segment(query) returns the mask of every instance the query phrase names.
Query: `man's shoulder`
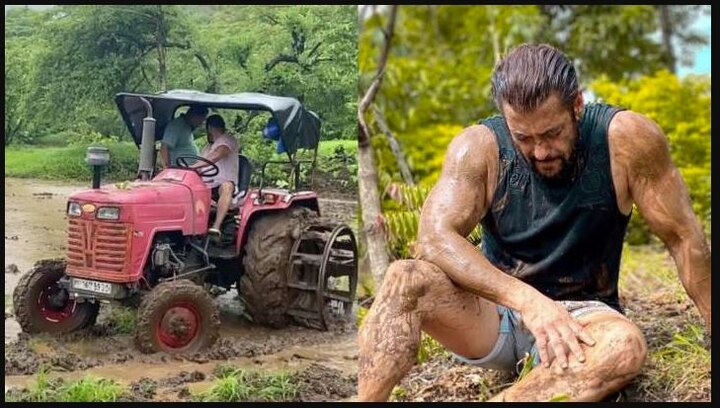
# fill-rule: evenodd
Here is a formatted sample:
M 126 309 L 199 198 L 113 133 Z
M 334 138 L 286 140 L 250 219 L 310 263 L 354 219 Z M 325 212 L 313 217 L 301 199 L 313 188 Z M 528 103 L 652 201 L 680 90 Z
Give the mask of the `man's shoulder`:
M 448 151 L 466 151 L 475 155 L 479 155 L 483 157 L 490 156 L 496 156 L 498 149 L 498 144 L 494 132 L 487 126 L 483 124 L 475 124 L 465 128 L 457 135 L 453 139 L 448 147 Z
M 166 135 L 169 131 L 172 132 L 176 132 L 183 129 L 188 127 L 184 120 L 182 116 L 179 116 L 169 121 L 165 128 L 165 131 Z
M 642 148 L 645 146 L 651 146 L 665 142 L 665 137 L 663 131 L 655 121 L 639 113 L 629 110 L 623 110 L 614 115 L 608 126 L 608 136 L 609 140 L 617 145 L 629 145 L 635 148 Z
M 610 150 L 610 154 L 619 159 L 626 165 L 630 167 L 637 165 L 645 166 L 650 162 L 658 159 L 668 151 L 668 145 L 667 140 L 660 126 L 653 120 L 639 113 L 629 110 L 624 110 L 615 114 L 608 127 L 608 138 Z
M 235 149 L 238 145 L 237 140 L 231 135 L 226 133 L 217 138 L 217 142 L 220 142 L 220 144 L 228 145 L 230 147 L 235 147 Z

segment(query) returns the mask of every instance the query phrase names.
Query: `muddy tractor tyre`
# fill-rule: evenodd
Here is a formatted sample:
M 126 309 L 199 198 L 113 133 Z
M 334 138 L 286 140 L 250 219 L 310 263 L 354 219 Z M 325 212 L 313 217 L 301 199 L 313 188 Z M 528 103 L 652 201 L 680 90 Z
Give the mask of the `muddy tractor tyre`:
M 37 262 L 32 269 L 22 276 L 13 292 L 13 306 L 16 319 L 24 332 L 29 333 L 67 333 L 93 325 L 96 321 L 100 306 L 98 302 L 78 302 L 70 297 L 67 291 L 59 284 L 59 280 L 65 276 L 65 261 L 61 259 L 51 259 Z
M 135 342 L 138 349 L 144 353 L 152 353 L 162 351 L 173 354 L 198 352 L 213 345 L 219 337 L 220 322 L 218 309 L 212 296 L 202 287 L 188 280 L 183 280 L 164 282 L 159 284 L 143 297 L 138 309 Z
M 239 292 L 247 311 L 256 323 L 274 328 L 282 328 L 288 325 L 292 320 L 286 313 L 290 304 L 287 282 L 287 277 L 290 266 L 290 257 L 293 245 L 300 235 L 304 226 L 314 213 L 307 208 L 297 207 L 280 212 L 264 214 L 251 225 L 245 247 L 245 253 L 243 259 L 244 272 L 239 282 Z

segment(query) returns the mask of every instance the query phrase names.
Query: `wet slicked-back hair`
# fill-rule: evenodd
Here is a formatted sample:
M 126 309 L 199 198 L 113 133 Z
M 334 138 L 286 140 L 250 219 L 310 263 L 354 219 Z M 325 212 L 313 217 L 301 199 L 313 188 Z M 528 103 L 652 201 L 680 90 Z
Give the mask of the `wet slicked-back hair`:
M 558 93 L 564 104 L 568 109 L 572 109 L 575 98 L 579 90 L 575 68 L 566 56 L 554 47 L 546 44 L 523 44 L 514 49 L 497 63 L 492 74 L 492 93 L 498 110 L 502 113 L 504 102 L 520 112 L 530 112 L 537 108 L 553 91 Z

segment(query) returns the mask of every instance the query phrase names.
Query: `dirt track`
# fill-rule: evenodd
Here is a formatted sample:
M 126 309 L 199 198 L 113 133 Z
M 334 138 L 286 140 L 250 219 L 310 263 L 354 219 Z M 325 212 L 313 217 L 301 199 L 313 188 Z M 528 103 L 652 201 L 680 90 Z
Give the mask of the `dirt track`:
M 190 394 L 208 388 L 213 379 L 213 369 L 220 363 L 265 371 L 299 372 L 299 378 L 303 385 L 300 400 L 343 400 L 355 395 L 357 353 L 355 340 L 356 330 L 353 321 L 325 332 L 295 326 L 281 330 L 272 330 L 254 325 L 243 318 L 235 289 L 216 298 L 221 310 L 221 338 L 211 349 L 199 354 L 178 357 L 160 353 L 145 355 L 135 351 L 132 335 L 119 333 L 108 319 L 112 306 L 103 306 L 97 325 L 87 330 L 59 337 L 41 335 L 32 337 L 19 333 L 19 327 L 13 319 L 9 296 L 22 273 L 30 269 L 36 260 L 64 256 L 66 220 L 64 216 L 66 200 L 69 194 L 84 186 L 71 186 L 36 180 L 5 179 L 5 269 L 5 380 L 6 388 L 21 388 L 32 382 L 39 366 L 43 365 L 51 367 L 51 377 L 61 377 L 66 380 L 79 379 L 88 374 L 99 377 L 111 378 L 133 389 L 132 399 L 174 401 L 190 399 Z M 324 216 L 352 223 L 356 210 L 356 203 L 340 196 L 320 203 Z M 152 384 L 155 391 L 150 395 L 144 385 Z

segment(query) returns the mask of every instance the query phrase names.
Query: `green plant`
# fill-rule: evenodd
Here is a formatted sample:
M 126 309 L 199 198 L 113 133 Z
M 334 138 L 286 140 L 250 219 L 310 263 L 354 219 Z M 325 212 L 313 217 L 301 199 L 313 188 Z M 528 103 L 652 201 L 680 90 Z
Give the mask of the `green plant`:
M 214 371 L 217 378 L 209 390 L 195 395 L 194 399 L 204 402 L 227 402 L 250 401 L 289 401 L 295 399 L 299 391 L 299 386 L 294 376 L 286 373 L 261 373 L 235 368 L 229 365 L 219 365 Z
M 423 332 L 421 335 L 421 339 L 416 360 L 418 364 L 421 364 L 432 359 L 440 357 L 447 357 L 451 354 L 438 342 L 427 334 Z
M 118 400 L 125 392 L 124 388 L 116 382 L 112 380 L 101 378 L 94 378 L 89 376 L 77 381 L 69 384 L 60 388 L 55 397 L 55 401 L 72 402 L 113 402 Z
M 388 188 L 388 195 L 395 203 L 387 204 L 384 213 L 386 221 L 388 236 L 388 242 L 392 253 L 398 258 L 404 259 L 412 256 L 412 247 L 417 238 L 420 212 L 427 197 L 430 192 L 430 188 L 422 186 L 414 186 L 398 183 L 393 183 Z M 468 241 L 477 246 L 480 242 L 481 236 L 481 226 L 478 224 L 468 237 Z
M 548 401 L 549 402 L 566 402 L 570 401 L 569 395 L 562 393 L 552 396 Z
M 390 398 L 391 401 L 400 401 L 404 400 L 407 396 L 408 395 L 408 391 L 403 387 L 398 385 L 394 387 L 391 393 Z
M 50 367 L 46 365 L 41 365 L 38 369 L 35 382 L 29 389 L 28 387 L 27 401 L 34 402 L 45 402 L 52 401 L 55 393 L 55 389 L 60 385 L 57 381 L 51 380 L 48 376 L 50 369 Z
M 113 328 L 115 333 L 122 334 L 127 334 L 134 333 L 136 326 L 136 316 L 137 318 L 136 309 L 118 305 L 114 305 L 107 319 L 108 325 Z
M 535 362 L 531 360 L 531 354 L 526 352 L 524 358 L 517 364 L 522 364 L 522 367 L 518 376 L 515 382 L 518 382 L 525 378 L 526 375 L 530 373 L 530 371 L 534 368 Z

